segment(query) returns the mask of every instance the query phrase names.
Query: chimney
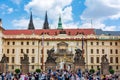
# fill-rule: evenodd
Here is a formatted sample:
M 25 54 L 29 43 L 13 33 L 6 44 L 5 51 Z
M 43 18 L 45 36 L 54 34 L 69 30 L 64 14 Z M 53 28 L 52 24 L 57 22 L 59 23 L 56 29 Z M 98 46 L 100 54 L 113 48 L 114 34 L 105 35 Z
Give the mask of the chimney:
M 0 27 L 2 27 L 2 19 L 0 17 Z

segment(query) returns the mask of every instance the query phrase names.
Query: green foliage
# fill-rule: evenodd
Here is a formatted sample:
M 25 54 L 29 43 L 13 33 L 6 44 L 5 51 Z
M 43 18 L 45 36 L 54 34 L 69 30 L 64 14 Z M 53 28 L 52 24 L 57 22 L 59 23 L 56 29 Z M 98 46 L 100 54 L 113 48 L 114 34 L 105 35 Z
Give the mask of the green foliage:
M 100 68 L 97 68 L 97 70 L 100 70 Z
M 94 69 L 90 69 L 89 73 L 90 72 L 92 74 L 96 71 Z
M 114 74 L 114 70 L 112 69 L 109 70 L 110 74 Z
M 36 72 L 40 73 L 42 71 L 40 69 L 36 69 Z
M 20 69 L 15 69 L 15 71 L 17 74 L 20 73 Z

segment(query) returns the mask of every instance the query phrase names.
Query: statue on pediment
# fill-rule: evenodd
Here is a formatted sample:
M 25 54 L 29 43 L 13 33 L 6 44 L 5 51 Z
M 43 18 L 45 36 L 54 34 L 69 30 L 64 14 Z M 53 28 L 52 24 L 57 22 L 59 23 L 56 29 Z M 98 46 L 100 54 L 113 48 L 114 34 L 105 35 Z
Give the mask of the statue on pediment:
M 45 62 L 55 62 L 55 59 L 53 55 L 55 50 L 54 51 L 54 46 L 52 49 L 48 50 L 47 49 L 48 58 L 47 56 L 47 61 Z
M 76 53 L 75 54 L 74 61 L 77 63 L 82 60 L 84 60 L 83 53 L 82 55 L 82 50 L 79 49 L 75 49 Z
M 7 63 L 7 58 L 5 54 L 4 53 L 0 62 L 3 63 Z

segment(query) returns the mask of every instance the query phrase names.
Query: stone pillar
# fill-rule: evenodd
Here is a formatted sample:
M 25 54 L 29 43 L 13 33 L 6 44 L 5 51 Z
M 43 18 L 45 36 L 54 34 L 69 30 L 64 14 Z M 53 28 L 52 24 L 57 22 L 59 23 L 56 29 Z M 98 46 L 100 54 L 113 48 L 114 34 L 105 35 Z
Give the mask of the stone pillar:
M 29 64 L 27 64 L 23 62 L 22 65 L 22 73 L 29 73 Z
M 6 73 L 8 69 L 7 58 L 5 54 L 4 53 L 0 62 L 0 72 L 2 72 Z
M 80 63 L 74 63 L 74 71 L 79 70 L 77 69 L 82 69 L 80 70 L 85 71 L 85 62 L 83 61 L 78 62 Z
M 0 72 L 6 73 L 8 69 L 7 63 L 0 63 Z
M 109 74 L 109 63 L 107 62 L 102 62 L 101 65 L 101 73 L 105 75 Z

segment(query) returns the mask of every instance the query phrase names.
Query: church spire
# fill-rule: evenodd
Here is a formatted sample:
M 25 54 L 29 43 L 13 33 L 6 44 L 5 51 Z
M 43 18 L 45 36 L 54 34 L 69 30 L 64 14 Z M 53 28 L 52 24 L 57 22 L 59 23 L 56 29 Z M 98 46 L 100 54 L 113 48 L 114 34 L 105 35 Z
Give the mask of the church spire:
M 30 30 L 34 30 L 35 29 L 34 26 L 32 17 L 32 13 L 31 11 L 30 20 L 28 26 L 29 31 Z
M 63 29 L 62 26 L 61 16 L 59 16 L 58 27 L 57 29 Z
M 44 24 L 43 25 L 43 29 L 49 29 L 48 17 L 47 16 L 47 11 L 46 11 Z

